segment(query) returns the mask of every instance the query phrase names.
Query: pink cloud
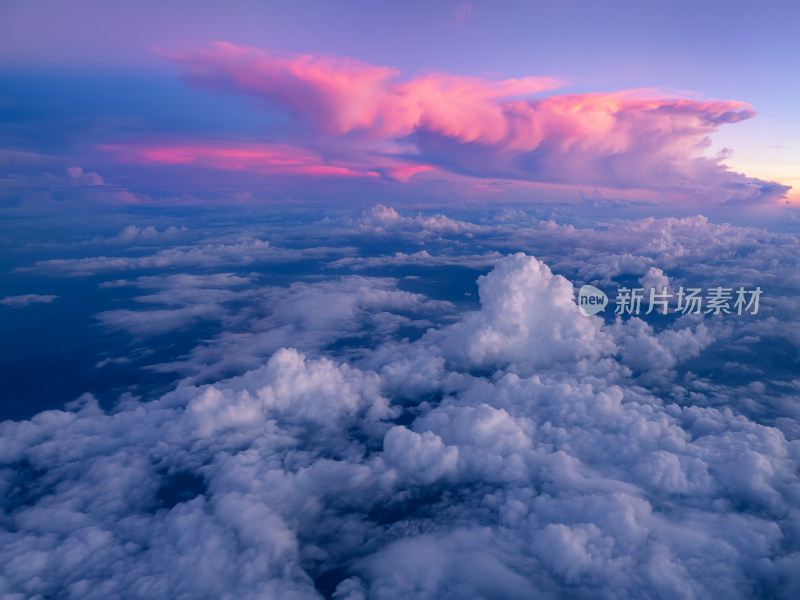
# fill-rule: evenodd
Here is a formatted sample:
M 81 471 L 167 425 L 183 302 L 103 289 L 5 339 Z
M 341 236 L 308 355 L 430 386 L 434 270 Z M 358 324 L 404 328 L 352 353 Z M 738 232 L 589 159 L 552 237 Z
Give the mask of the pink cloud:
M 153 144 L 149 145 L 135 144 L 131 145 L 117 144 L 102 145 L 101 149 L 124 161 L 145 164 L 179 165 L 190 164 L 206 168 L 274 174 L 349 177 L 380 177 L 379 172 L 361 169 L 334 162 L 325 164 L 322 159 L 309 150 L 281 144 L 246 144 L 225 146 L 216 144 L 186 144 Z
M 396 163 L 385 166 L 382 170 L 388 178 L 400 181 L 408 181 L 410 178 L 419 173 L 435 169 L 435 167 L 428 165 L 401 163 Z
M 71 181 L 79 185 L 90 186 L 102 186 L 106 185 L 101 176 L 92 172 L 84 172 L 82 168 L 77 166 L 66 168 L 67 175 Z
M 453 170 L 466 174 L 548 182 L 601 185 L 613 187 L 662 187 L 694 181 L 699 185 L 710 179 L 715 181 L 728 170 L 702 154 L 709 143 L 709 137 L 722 123 L 733 123 L 753 116 L 752 111 L 743 103 L 720 101 L 698 101 L 655 97 L 651 89 L 607 94 L 561 95 L 537 100 L 527 100 L 503 103 L 506 134 L 497 140 L 467 144 L 453 136 L 443 136 L 430 128 L 422 128 L 415 133 L 415 140 L 421 156 L 431 163 L 449 164 Z
M 344 164 L 335 167 L 362 173 L 379 172 L 389 178 L 404 180 L 420 170 L 434 167 L 460 175 L 579 186 L 600 186 L 612 189 L 657 190 L 692 201 L 747 202 L 783 195 L 787 188 L 732 172 L 717 158 L 705 157 L 710 137 L 720 126 L 751 118 L 755 113 L 741 102 L 674 98 L 654 90 L 633 90 L 600 94 L 568 94 L 533 97 L 560 86 L 556 79 L 533 77 L 497 81 L 432 73 L 404 79 L 396 69 L 343 58 L 277 55 L 220 42 L 205 48 L 164 54 L 183 68 L 187 81 L 212 89 L 255 97 L 286 110 L 294 117 L 305 142 L 328 156 L 338 156 Z M 278 170 L 277 157 L 259 148 L 249 157 L 247 149 L 214 150 L 213 157 L 174 148 L 154 150 L 160 162 L 212 163 L 221 168 L 245 168 L 259 163 Z M 283 149 L 279 153 L 302 157 L 297 166 L 284 165 L 280 168 L 300 170 L 323 165 L 296 148 Z
M 497 81 L 437 74 L 424 75 L 407 82 L 399 81 L 400 72 L 394 68 L 377 66 L 351 59 L 311 55 L 277 56 L 256 49 L 239 47 L 223 42 L 214 42 L 209 49 L 194 49 L 183 52 L 172 52 L 163 54 L 182 66 L 189 81 L 203 86 L 251 95 L 286 107 L 299 120 L 316 126 L 320 132 L 334 135 L 360 131 L 378 137 L 403 137 L 422 127 L 430 127 L 446 135 L 455 135 L 467 142 L 485 136 L 495 138 L 503 120 L 499 99 L 532 94 L 557 87 L 559 82 L 551 78 L 530 77 Z M 478 116 L 487 122 L 479 128 L 474 127 Z

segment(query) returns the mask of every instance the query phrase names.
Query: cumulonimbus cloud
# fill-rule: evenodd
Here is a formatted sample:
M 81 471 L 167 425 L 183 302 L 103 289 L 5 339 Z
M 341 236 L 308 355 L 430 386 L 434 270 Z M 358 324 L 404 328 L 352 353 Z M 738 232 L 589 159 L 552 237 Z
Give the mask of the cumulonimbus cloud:
M 721 126 L 750 118 L 756 113 L 742 102 L 677 98 L 649 88 L 608 93 L 568 94 L 533 97 L 561 86 L 555 78 L 531 77 L 498 81 L 433 73 L 404 78 L 397 69 L 343 58 L 275 54 L 216 41 L 208 47 L 163 53 L 182 68 L 186 80 L 196 86 L 257 98 L 270 107 L 286 110 L 297 123 L 296 138 L 323 155 L 351 163 L 340 168 L 363 174 L 379 173 L 393 179 L 407 179 L 421 170 L 437 167 L 442 171 L 479 178 L 501 178 L 532 182 L 657 191 L 671 198 L 719 202 L 749 202 L 781 197 L 789 188 L 730 171 L 722 159 L 705 156 L 710 136 Z M 203 157 L 211 164 L 230 169 L 230 148 L 223 153 L 196 149 L 192 153 L 180 152 L 180 156 Z M 297 173 L 336 175 L 347 173 L 323 168 L 318 158 Z M 263 169 L 264 162 L 238 159 L 235 163 L 242 168 Z M 152 148 L 138 158 L 159 154 L 176 156 L 165 149 Z M 270 159 L 272 169 L 286 169 Z

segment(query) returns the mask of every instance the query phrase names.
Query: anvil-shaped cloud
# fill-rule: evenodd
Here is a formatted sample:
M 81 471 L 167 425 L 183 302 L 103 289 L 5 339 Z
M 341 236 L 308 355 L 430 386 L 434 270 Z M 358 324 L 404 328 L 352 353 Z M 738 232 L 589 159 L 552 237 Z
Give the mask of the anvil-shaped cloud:
M 194 163 L 200 166 L 288 175 L 361 176 L 406 180 L 421 171 L 437 169 L 440 174 L 615 190 L 680 202 L 727 203 L 761 202 L 783 196 L 788 188 L 731 171 L 719 158 L 705 156 L 712 135 L 720 126 L 750 118 L 756 113 L 742 102 L 677 98 L 649 88 L 608 93 L 541 95 L 562 85 L 557 79 L 532 77 L 499 81 L 433 73 L 404 78 L 398 70 L 350 59 L 304 55 L 280 55 L 220 42 L 204 47 L 162 53 L 179 66 L 189 84 L 258 99 L 266 109 L 286 111 L 294 124 L 273 145 L 232 147 L 186 140 L 128 148 L 116 145 L 104 147 L 126 160 L 147 163 Z

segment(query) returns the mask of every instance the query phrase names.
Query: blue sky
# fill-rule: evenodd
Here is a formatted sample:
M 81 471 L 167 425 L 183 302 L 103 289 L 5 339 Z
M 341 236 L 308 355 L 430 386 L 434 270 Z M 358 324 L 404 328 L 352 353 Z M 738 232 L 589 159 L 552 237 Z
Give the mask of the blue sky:
M 81 3 L 79 9 L 56 2 L 6 3 L 0 52 L 4 76 L 4 151 L 25 151 L 46 155 L 49 168 L 77 166 L 152 202 L 166 202 L 188 191 L 177 185 L 148 187 L 146 181 L 181 180 L 187 169 L 152 161 L 134 170 L 131 163 L 97 149 L 110 145 L 175 145 L 204 147 L 224 139 L 228 148 L 253 142 L 281 143 L 323 154 L 312 161 L 350 165 L 391 177 L 373 155 L 380 147 L 355 149 L 351 139 L 308 130 L 308 115 L 298 114 L 293 98 L 273 99 L 267 89 L 256 92 L 238 84 L 218 84 L 235 69 L 256 68 L 230 61 L 218 65 L 217 83 L 192 81 L 188 60 L 212 60 L 208 45 L 218 40 L 239 48 L 256 48 L 270 56 L 337 57 L 396 70 L 391 82 L 413 81 L 434 74 L 474 79 L 484 85 L 511 78 L 548 77 L 556 81 L 540 91 L 527 90 L 515 98 L 539 99 L 567 94 L 625 94 L 700 103 L 710 99 L 746 103 L 754 113 L 739 122 L 721 122 L 681 139 L 683 157 L 670 155 L 669 162 L 693 161 L 706 134 L 712 142 L 701 154 L 749 177 L 791 186 L 797 181 L 799 127 L 796 108 L 799 47 L 792 28 L 799 10 L 790 3 L 768 3 L 754 10 L 745 3 L 674 3 L 596 2 L 412 3 L 379 6 L 372 3 L 232 3 L 222 10 L 214 3 Z M 560 178 L 556 189 L 541 186 L 543 177 L 528 167 L 482 171 L 465 164 L 453 165 L 439 157 L 433 174 L 411 176 L 405 186 L 437 203 L 445 199 L 431 179 L 445 183 L 448 198 L 462 194 L 474 201 L 492 203 L 524 199 L 576 201 L 580 195 L 600 195 L 670 204 L 682 202 L 662 184 L 644 185 L 618 174 L 600 181 L 576 171 Z M 683 163 L 671 177 L 695 179 L 676 193 L 698 208 L 730 200 L 730 185 Z M 333 173 L 315 181 L 285 177 L 279 191 L 267 198 L 323 196 Z M 215 191 L 202 201 L 223 202 L 233 183 L 242 198 L 266 182 L 264 175 L 232 182 L 222 168 Z M 760 210 L 775 211 L 788 197 L 779 191 L 756 195 Z M 412 139 L 413 155 L 400 156 L 400 162 L 422 165 L 434 157 Z M 424 124 L 389 135 L 382 143 L 405 143 L 425 130 Z M 515 191 L 496 197 L 471 191 L 482 184 L 506 185 Z M 616 149 L 628 174 L 643 167 L 622 149 Z M 606 151 L 595 146 L 584 159 L 603 159 Z M 515 95 L 488 100 L 501 110 Z M 700 186 L 706 190 L 698 203 L 689 190 Z M 489 153 L 506 152 L 505 143 L 483 149 Z M 615 119 L 640 109 L 622 106 Z M 377 187 L 392 197 L 398 184 Z M 331 152 L 331 143 L 349 148 L 349 152 Z M 461 120 L 475 119 L 477 114 L 466 112 Z M 652 161 L 667 161 L 652 151 Z M 259 171 L 259 165 L 249 165 L 244 171 Z M 128 190 L 131 177 L 139 184 Z M 606 135 L 618 134 L 613 125 Z M 641 155 L 642 148 L 626 150 Z

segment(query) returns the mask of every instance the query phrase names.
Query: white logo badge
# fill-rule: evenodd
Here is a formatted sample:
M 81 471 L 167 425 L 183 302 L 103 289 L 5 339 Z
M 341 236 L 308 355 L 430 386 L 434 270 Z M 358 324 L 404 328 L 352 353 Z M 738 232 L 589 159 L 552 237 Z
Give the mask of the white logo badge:
M 604 310 L 608 303 L 608 297 L 603 291 L 591 285 L 585 285 L 580 288 L 578 295 L 578 303 L 579 309 L 583 315 L 588 316 L 594 315 Z

